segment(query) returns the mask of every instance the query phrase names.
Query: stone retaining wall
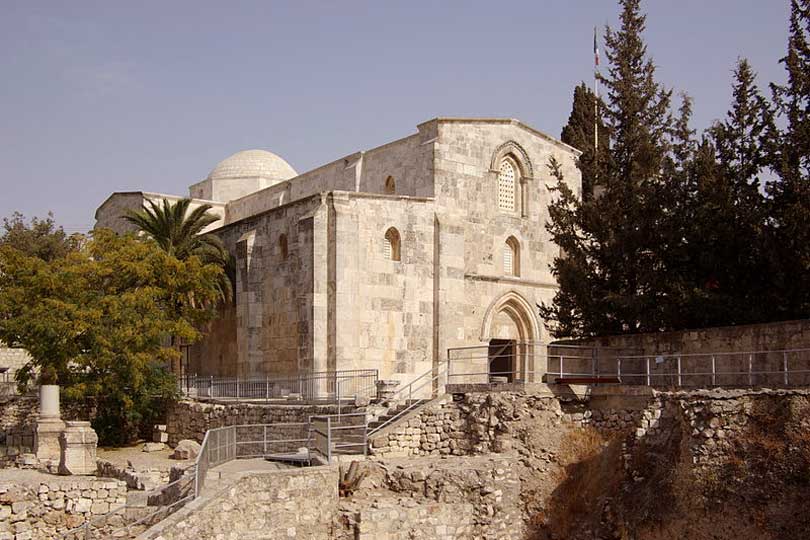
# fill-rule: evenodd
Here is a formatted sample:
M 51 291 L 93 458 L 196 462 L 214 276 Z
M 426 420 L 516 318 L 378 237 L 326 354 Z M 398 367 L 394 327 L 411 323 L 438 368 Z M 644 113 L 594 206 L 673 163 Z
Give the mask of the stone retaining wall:
M 580 398 L 574 395 L 560 396 L 537 396 L 516 392 L 476 393 L 464 394 L 461 400 L 455 401 L 449 396 L 425 406 L 416 413 L 370 437 L 370 453 L 375 456 L 387 457 L 454 455 L 458 456 L 473 455 L 504 451 L 503 440 L 499 435 L 507 428 L 505 424 L 515 417 L 515 408 L 530 410 L 536 414 L 542 411 L 557 417 L 561 423 L 586 424 L 590 422 L 591 413 Z
M 117 480 L 101 480 L 93 478 L 55 478 L 51 480 L 34 482 L 26 481 L 11 482 L 0 484 L 0 540 L 44 540 L 52 538 L 58 533 L 81 526 L 93 516 L 107 513 L 124 505 L 126 501 L 126 484 Z
M 247 473 L 228 488 L 200 507 L 191 507 L 181 510 L 164 522 L 144 533 L 138 539 L 191 540 L 222 538 L 323 539 L 330 539 L 332 518 L 337 509 L 338 497 L 338 471 L 334 466 L 259 473 Z
M 173 447 L 182 439 L 191 439 L 202 443 L 206 430 L 233 425 L 306 422 L 311 415 L 322 414 L 337 414 L 336 405 L 261 404 L 219 404 L 187 400 L 182 400 L 173 405 L 167 413 L 167 424 L 168 444 Z M 344 405 L 341 413 L 355 412 L 356 408 Z
M 410 540 L 415 538 L 448 540 L 482 538 L 508 540 L 517 540 L 525 537 L 524 517 L 520 498 L 521 480 L 513 459 L 498 457 L 461 457 L 445 459 L 398 460 L 366 463 L 363 468 L 368 476 L 354 496 L 340 505 L 333 539 L 338 540 Z

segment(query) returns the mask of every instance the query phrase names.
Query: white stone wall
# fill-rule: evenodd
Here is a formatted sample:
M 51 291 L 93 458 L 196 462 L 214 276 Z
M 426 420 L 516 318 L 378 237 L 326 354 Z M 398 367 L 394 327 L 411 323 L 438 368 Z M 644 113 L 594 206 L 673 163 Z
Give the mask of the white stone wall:
M 334 295 L 328 301 L 332 323 L 329 334 L 330 344 L 334 343 L 330 353 L 339 369 L 379 369 L 381 378 L 406 380 L 431 368 L 433 361 L 432 329 L 434 324 L 433 286 L 434 260 L 434 217 L 432 200 L 392 196 L 375 196 L 336 192 L 331 200 L 334 229 L 330 227 L 333 250 L 330 272 L 330 281 L 334 280 Z M 401 261 L 386 259 L 383 245 L 386 231 L 392 227 L 396 228 L 400 236 Z
M 359 152 L 227 205 L 227 225 L 217 231 L 238 260 L 236 308 L 211 328 L 211 336 L 200 348 L 199 374 L 257 376 L 315 370 L 379 368 L 381 377 L 408 381 L 443 360 L 447 347 L 485 344 L 496 336 L 524 340 L 547 340 L 548 336 L 537 314 L 537 304 L 550 301 L 557 287 L 548 267 L 558 252 L 545 229 L 554 182 L 546 166 L 553 155 L 561 164 L 567 180 L 576 193 L 581 188 L 575 150 L 515 121 L 438 119 L 419 125 L 418 133 L 366 152 Z M 509 214 L 498 209 L 497 200 L 497 158 L 507 142 L 519 156 L 522 174 L 520 210 Z M 505 276 L 502 260 L 503 246 L 510 235 L 520 243 L 520 275 Z M 385 260 L 382 240 L 389 226 L 398 229 L 402 244 L 402 261 Z M 384 195 L 386 180 L 390 175 L 395 179 L 397 195 Z M 281 259 L 279 237 L 286 234 L 288 257 Z M 226 369 L 229 356 L 236 369 Z M 236 342 L 236 350 L 222 340 Z M 479 362 L 486 369 L 486 357 Z

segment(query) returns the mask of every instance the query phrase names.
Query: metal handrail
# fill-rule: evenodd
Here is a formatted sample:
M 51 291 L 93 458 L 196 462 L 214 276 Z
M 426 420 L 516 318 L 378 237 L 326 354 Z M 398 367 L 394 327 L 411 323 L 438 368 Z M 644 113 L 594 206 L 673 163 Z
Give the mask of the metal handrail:
M 447 363 L 442 362 L 435 375 L 430 379 L 424 382 L 417 387 L 413 389 L 414 383 L 429 374 L 433 374 L 433 370 L 427 372 L 393 395 L 388 401 L 392 403 L 394 396 L 408 389 L 409 395 L 409 399 L 406 407 L 378 426 L 368 432 L 368 436 L 371 436 L 378 432 L 399 419 L 414 409 L 420 404 L 413 401 L 412 397 L 414 392 L 417 392 L 429 384 L 432 384 L 440 379 L 443 375 L 447 374 L 448 368 Z
M 304 400 L 333 402 L 335 398 L 333 385 L 339 380 L 354 381 L 359 391 L 355 392 L 359 396 L 361 392 L 368 396 L 373 395 L 373 388 L 379 376 L 377 369 L 360 369 L 304 373 L 299 375 L 256 377 L 246 378 L 236 377 L 190 376 L 184 377 L 179 384 L 182 392 L 186 395 L 201 399 L 224 400 L 267 401 L 286 398 L 291 394 L 297 394 Z M 363 383 L 371 380 L 370 384 Z

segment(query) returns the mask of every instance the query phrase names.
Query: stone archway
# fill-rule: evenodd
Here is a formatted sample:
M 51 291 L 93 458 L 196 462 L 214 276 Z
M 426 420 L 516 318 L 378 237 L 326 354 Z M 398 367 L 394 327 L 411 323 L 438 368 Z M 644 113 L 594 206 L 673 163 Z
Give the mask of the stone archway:
M 480 339 L 488 344 L 488 369 L 490 380 L 503 382 L 524 381 L 534 381 L 535 367 L 535 345 L 540 336 L 540 329 L 530 303 L 523 296 L 511 290 L 497 299 L 490 305 L 485 314 Z

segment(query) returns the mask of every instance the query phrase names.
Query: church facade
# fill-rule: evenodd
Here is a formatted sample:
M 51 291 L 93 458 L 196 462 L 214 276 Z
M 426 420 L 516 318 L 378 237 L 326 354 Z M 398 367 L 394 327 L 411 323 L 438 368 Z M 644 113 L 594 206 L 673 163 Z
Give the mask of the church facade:
M 220 317 L 209 326 L 206 337 L 190 349 L 186 372 L 199 375 L 257 377 L 355 369 L 377 369 L 381 378 L 408 381 L 444 361 L 448 348 L 549 340 L 536 305 L 550 301 L 558 287 L 548 266 L 559 252 L 545 227 L 556 181 L 547 167 L 552 157 L 560 163 L 566 183 L 578 194 L 582 185 L 576 163 L 578 151 L 514 119 L 437 118 L 420 124 L 415 134 L 367 151 L 358 152 L 299 175 L 280 157 L 261 150 L 242 151 L 219 163 L 205 180 L 189 187 L 194 204 L 210 203 L 220 219 L 210 230 L 220 236 L 236 261 L 236 301 L 221 308 Z M 97 227 L 128 230 L 121 217 L 127 208 L 139 208 L 146 199 L 180 198 L 159 193 L 115 193 L 96 211 Z M 500 369 L 538 369 L 516 356 Z

